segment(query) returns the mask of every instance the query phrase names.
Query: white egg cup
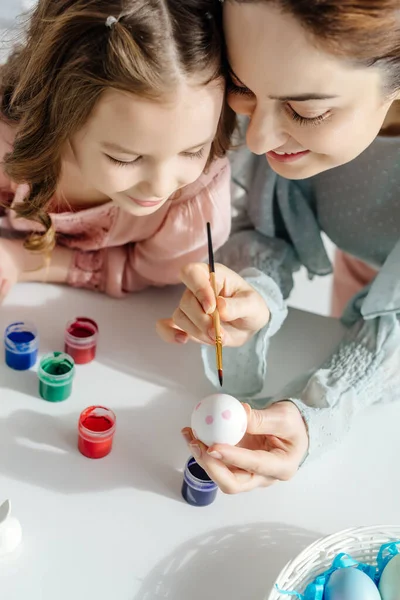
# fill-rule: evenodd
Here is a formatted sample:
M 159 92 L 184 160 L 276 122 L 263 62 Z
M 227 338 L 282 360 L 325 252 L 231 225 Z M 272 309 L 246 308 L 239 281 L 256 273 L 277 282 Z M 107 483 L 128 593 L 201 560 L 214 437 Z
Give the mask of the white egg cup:
M 11 504 L 10 500 L 6 500 L 0 507 L 0 558 L 14 551 L 19 545 L 22 539 L 22 529 L 19 521 L 15 517 L 11 516 Z

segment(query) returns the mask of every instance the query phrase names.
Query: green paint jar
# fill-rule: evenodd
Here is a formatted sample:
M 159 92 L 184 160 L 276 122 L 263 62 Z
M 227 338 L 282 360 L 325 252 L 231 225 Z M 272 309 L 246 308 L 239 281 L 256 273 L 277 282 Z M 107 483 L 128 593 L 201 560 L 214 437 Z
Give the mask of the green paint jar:
M 39 394 L 44 400 L 52 402 L 59 402 L 65 400 L 71 395 L 72 389 L 72 385 L 75 373 L 74 359 L 67 354 L 60 352 L 54 352 L 44 356 L 41 360 L 38 371 L 39 383 Z

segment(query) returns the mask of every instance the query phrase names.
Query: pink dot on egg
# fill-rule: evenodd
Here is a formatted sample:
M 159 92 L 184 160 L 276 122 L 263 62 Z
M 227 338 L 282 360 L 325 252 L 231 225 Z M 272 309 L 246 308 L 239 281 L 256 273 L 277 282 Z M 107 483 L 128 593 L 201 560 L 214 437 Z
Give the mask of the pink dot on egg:
M 228 409 L 222 412 L 222 417 L 226 420 L 230 420 L 232 415 L 231 411 Z
M 212 416 L 210 415 L 208 415 L 205 420 L 205 421 L 207 425 L 211 425 L 212 424 L 214 420 Z
M 200 402 L 196 405 L 195 409 L 196 411 L 200 408 L 201 404 L 201 402 Z

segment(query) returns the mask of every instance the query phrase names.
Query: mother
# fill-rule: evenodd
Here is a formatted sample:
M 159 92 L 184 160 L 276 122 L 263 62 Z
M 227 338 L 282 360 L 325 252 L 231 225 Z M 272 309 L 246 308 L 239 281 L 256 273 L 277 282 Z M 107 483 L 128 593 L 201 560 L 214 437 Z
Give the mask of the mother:
M 354 415 L 369 404 L 396 400 L 400 386 L 400 25 L 398 0 L 246 0 L 224 0 L 224 19 L 231 73 L 229 102 L 236 112 L 249 118 L 246 141 L 252 153 L 236 175 L 236 182 L 247 191 L 247 228 L 236 232 L 219 254 L 218 274 L 219 290 L 218 306 L 224 324 L 225 372 L 233 394 L 245 396 L 260 392 L 265 374 L 268 339 L 278 331 L 286 315 L 285 301 L 292 288 L 292 273 L 304 264 L 311 275 L 325 275 L 332 270 L 319 233 L 323 230 L 346 255 L 341 255 L 341 264 L 356 280 L 355 289 L 374 279 L 354 296 L 342 316 L 348 328 L 346 336 L 331 358 L 314 372 L 294 382 L 262 410 L 249 410 L 249 427 L 241 447 L 216 446 L 206 449 L 188 429 L 183 432 L 195 457 L 226 493 L 245 491 L 293 476 L 306 455 L 315 454 L 332 442 L 337 441 L 348 428 Z M 172 321 L 160 324 L 160 332 L 167 341 L 186 341 L 190 338 L 212 344 L 211 313 L 215 306 L 205 264 L 192 264 L 186 268 L 182 276 L 187 289 Z M 203 354 L 209 378 L 214 378 L 213 347 L 206 346 Z M 339 288 L 343 300 L 347 290 Z

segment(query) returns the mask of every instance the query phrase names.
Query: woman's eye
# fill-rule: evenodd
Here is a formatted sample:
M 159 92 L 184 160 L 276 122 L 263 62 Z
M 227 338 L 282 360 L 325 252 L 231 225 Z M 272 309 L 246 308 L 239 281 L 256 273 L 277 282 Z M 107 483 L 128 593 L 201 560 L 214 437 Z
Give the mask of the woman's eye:
M 239 95 L 248 97 L 252 97 L 253 96 L 253 92 L 249 89 L 246 87 L 237 85 L 232 81 L 230 81 L 227 86 L 228 92 L 235 95 Z
M 141 158 L 140 156 L 135 159 L 131 161 L 122 161 L 115 158 L 111 156 L 106 154 L 105 156 L 114 164 L 118 165 L 119 166 L 127 166 L 132 165 L 138 163 Z
M 301 125 L 317 125 L 325 121 L 332 114 L 328 111 L 321 115 L 315 117 L 311 117 L 307 118 L 300 115 L 289 105 L 286 106 L 290 116 L 293 120 Z

